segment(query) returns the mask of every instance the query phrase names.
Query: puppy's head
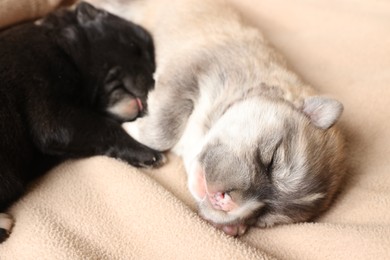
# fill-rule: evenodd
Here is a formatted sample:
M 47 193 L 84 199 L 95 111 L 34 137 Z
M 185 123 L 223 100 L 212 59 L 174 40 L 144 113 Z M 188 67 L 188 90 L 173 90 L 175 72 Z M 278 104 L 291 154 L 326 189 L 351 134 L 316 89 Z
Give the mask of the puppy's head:
M 153 41 L 149 33 L 139 26 L 86 3 L 82 2 L 72 10 L 62 10 L 55 13 L 43 21 L 43 26 L 51 27 L 56 32 L 55 37 L 58 44 L 69 56 L 82 74 L 83 80 L 86 87 L 84 95 L 88 98 L 91 103 L 104 112 L 108 113 L 122 121 L 131 120 L 145 112 L 147 92 L 154 86 L 153 75 L 155 68 Z
M 201 215 L 212 223 L 229 225 L 246 224 L 262 226 L 271 226 L 278 223 L 288 223 L 309 220 L 327 207 L 337 188 L 344 171 L 343 156 L 344 158 L 343 141 L 338 131 L 332 126 L 340 116 L 342 109 L 341 104 L 334 100 L 321 97 L 307 98 L 303 106 L 298 109 L 283 101 L 272 100 L 257 97 L 237 103 L 228 110 L 211 130 L 201 152 L 194 161 L 189 176 L 189 189 L 199 204 Z

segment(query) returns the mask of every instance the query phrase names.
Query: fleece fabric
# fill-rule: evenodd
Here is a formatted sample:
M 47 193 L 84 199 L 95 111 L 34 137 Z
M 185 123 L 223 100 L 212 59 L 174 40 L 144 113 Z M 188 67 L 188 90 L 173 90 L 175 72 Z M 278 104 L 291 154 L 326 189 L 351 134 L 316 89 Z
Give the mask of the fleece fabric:
M 3 27 L 28 20 L 35 19 L 47 14 L 49 12 L 61 5 L 69 5 L 76 0 L 0 0 L 0 27 Z
M 253 228 L 241 238 L 232 238 L 213 228 L 197 215 L 196 206 L 186 186 L 186 177 L 181 159 L 169 153 L 167 165 L 155 170 L 140 170 L 114 159 L 103 157 L 96 157 L 65 162 L 54 169 L 31 185 L 26 195 L 9 209 L 16 221 L 11 237 L 0 246 L 0 260 L 51 259 L 298 259 L 390 259 L 390 28 L 390 2 L 385 0 L 341 0 L 337 1 L 319 0 L 315 1 L 301 0 L 230 0 L 246 19 L 263 31 L 268 40 L 287 58 L 289 65 L 309 83 L 324 93 L 343 101 L 345 108 L 340 124 L 348 141 L 348 162 L 350 166 L 347 177 L 340 194 L 327 212 L 312 222 L 279 226 L 267 229 Z M 16 22 L 40 16 L 60 5 L 60 0 L 0 0 L 0 26 L 7 26 Z

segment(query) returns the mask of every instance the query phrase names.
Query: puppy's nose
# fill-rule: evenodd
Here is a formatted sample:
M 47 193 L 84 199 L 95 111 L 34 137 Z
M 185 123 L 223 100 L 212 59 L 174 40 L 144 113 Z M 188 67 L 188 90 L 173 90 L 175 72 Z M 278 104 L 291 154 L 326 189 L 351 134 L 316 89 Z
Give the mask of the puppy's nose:
M 233 200 L 231 196 L 227 193 L 223 192 L 216 192 L 214 193 L 208 193 L 208 198 L 213 208 L 217 210 L 221 210 L 227 212 L 228 212 L 236 208 L 238 206 L 237 205 Z

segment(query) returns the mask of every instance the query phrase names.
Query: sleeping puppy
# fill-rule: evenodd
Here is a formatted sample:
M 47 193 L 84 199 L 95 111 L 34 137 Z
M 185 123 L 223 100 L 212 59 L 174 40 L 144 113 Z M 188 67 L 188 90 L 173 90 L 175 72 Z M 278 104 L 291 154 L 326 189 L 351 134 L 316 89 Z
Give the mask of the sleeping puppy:
M 4 210 L 24 193 L 26 183 L 52 166 L 65 159 L 101 155 L 118 158 L 136 166 L 158 166 L 163 158 L 160 153 L 137 142 L 126 133 L 121 126 L 121 122 L 134 120 L 145 113 L 147 93 L 155 85 L 152 76 L 155 69 L 153 43 L 149 34 L 140 27 L 85 3 L 81 3 L 73 10 L 60 10 L 37 22 L 29 22 L 0 32 L 0 122 L 0 210 Z M 0 214 L 0 243 L 6 238 L 12 226 L 12 219 L 6 214 Z
M 156 86 L 148 97 L 149 111 L 148 115 L 134 122 L 124 124 L 125 129 L 142 143 L 161 151 L 171 149 L 183 158 L 188 177 L 188 188 L 198 204 L 201 216 L 229 235 L 242 235 L 250 225 L 263 227 L 310 220 L 328 208 L 335 195 L 345 171 L 344 155 L 344 140 L 336 124 L 343 110 L 342 104 L 331 98 L 320 96 L 285 65 L 285 61 L 268 45 L 259 31 L 243 23 L 235 11 L 224 0 L 166 0 L 114 1 L 107 2 L 95 0 L 120 15 L 138 22 L 151 32 L 155 40 L 157 61 Z

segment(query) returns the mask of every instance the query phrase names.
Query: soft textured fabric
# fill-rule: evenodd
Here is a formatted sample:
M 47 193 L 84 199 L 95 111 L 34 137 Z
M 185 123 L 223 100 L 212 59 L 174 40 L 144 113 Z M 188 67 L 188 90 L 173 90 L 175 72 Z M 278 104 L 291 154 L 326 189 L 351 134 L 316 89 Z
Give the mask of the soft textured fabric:
M 66 162 L 56 168 L 32 185 L 28 193 L 9 210 L 17 220 L 12 235 L 6 242 L 0 245 L 0 259 L 214 259 L 390 259 L 390 73 L 390 2 L 383 0 L 343 0 L 335 1 L 319 0 L 315 1 L 299 0 L 232 0 L 248 20 L 261 29 L 269 40 L 287 59 L 292 68 L 308 82 L 323 92 L 344 102 L 345 110 L 340 123 L 349 142 L 348 160 L 350 167 L 344 186 L 332 207 L 322 216 L 313 222 L 288 225 L 265 229 L 253 228 L 240 239 L 229 237 L 205 223 L 196 213 L 196 207 L 186 187 L 186 177 L 180 159 L 170 154 L 168 164 L 157 170 L 138 170 L 126 164 L 110 158 L 100 157 Z M 20 0 L 2 0 L 0 6 L 0 24 L 5 26 L 3 3 L 14 3 L 14 7 L 8 7 L 15 15 L 8 13 L 6 17 L 17 17 L 13 21 L 33 16 L 17 14 Z M 40 10 L 47 10 L 57 5 L 51 1 L 41 1 Z M 35 11 L 23 10 L 23 12 L 36 15 Z M 26 5 L 33 10 L 32 5 Z
M 0 0 L 0 28 L 11 25 L 11 24 L 40 17 L 46 14 L 61 4 L 63 5 L 72 3 L 75 0 Z

